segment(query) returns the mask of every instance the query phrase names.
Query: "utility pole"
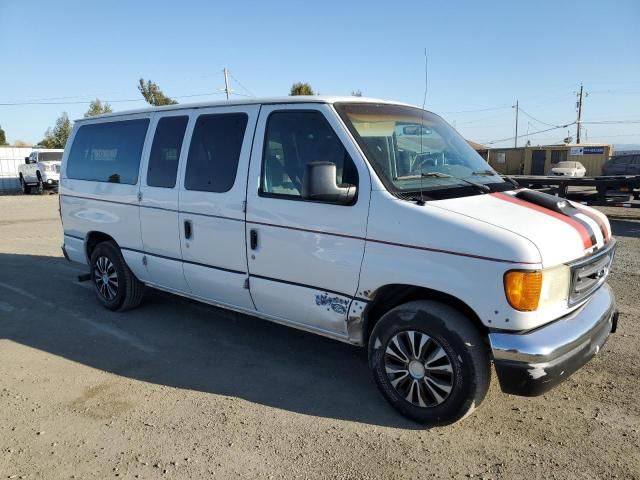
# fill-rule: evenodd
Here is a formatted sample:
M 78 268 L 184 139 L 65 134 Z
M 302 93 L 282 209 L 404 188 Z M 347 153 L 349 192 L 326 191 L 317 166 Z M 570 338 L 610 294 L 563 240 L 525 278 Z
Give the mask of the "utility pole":
M 576 124 L 576 144 L 580 144 L 581 138 L 581 119 L 583 99 L 583 86 L 581 82 L 580 89 L 578 96 L 577 106 L 578 114 Z
M 514 148 L 517 148 L 518 134 L 518 122 L 519 106 L 519 102 L 517 99 L 516 103 L 517 104 L 511 108 L 516 108 L 515 121 L 515 131 Z
M 231 91 L 229 87 L 228 76 L 228 71 L 226 67 L 223 69 L 225 85 L 224 91 L 226 95 L 226 99 L 229 100 L 230 92 Z

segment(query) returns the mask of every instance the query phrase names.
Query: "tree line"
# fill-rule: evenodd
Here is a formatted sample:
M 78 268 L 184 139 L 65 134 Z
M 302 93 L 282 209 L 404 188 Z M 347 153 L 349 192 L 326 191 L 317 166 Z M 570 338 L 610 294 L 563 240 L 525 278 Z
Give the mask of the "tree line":
M 72 130 L 73 124 L 66 112 L 64 112 L 57 118 L 53 127 L 48 127 L 44 134 L 44 138 L 36 145 L 45 148 L 50 148 L 63 149 Z M 137 86 L 138 90 L 146 102 L 153 106 L 174 105 L 179 103 L 176 100 L 166 95 L 155 82 L 140 78 Z M 88 110 L 84 113 L 84 118 L 113 112 L 111 105 L 97 98 L 90 102 Z M 289 96 L 309 95 L 316 95 L 311 85 L 306 82 L 295 82 L 291 87 Z M 5 132 L 0 126 L 0 145 L 8 145 Z M 16 140 L 14 146 L 31 146 L 26 142 Z M 360 90 L 352 91 L 352 96 L 363 96 Z

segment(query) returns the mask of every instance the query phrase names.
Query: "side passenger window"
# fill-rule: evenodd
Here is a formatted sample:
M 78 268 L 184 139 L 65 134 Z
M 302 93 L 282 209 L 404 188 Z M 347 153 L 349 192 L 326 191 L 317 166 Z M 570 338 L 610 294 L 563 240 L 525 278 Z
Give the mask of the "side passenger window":
M 177 169 L 186 127 L 188 122 L 188 116 L 177 116 L 173 117 L 166 117 L 159 120 L 156 129 L 150 156 L 147 177 L 147 186 L 171 188 L 175 187 Z
M 310 162 L 326 161 L 336 164 L 336 183 L 357 185 L 357 171 L 353 162 L 343 145 L 324 117 L 320 112 L 304 111 L 283 111 L 272 113 L 268 119 L 265 136 L 260 193 L 284 197 L 299 198 L 301 194 L 301 186 L 306 164 Z
M 74 179 L 135 185 L 138 181 L 139 165 L 149 122 L 149 118 L 141 119 L 86 124 L 79 127 L 72 145 L 67 162 L 67 174 L 69 178 Z
M 230 114 L 221 114 L 201 115 L 197 120 L 194 130 L 188 155 L 185 179 L 185 189 L 190 190 L 226 193 L 231 189 L 235 181 L 240 154 L 248 119 L 247 115 L 243 113 L 232 113 Z

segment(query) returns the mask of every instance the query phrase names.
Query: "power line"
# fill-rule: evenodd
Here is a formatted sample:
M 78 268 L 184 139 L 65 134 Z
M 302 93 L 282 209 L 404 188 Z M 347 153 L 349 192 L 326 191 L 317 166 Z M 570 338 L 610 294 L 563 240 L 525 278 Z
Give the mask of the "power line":
M 584 121 L 581 123 L 586 124 L 636 124 L 640 123 L 640 120 L 608 120 L 606 121 Z
M 540 124 L 551 127 L 557 127 L 558 125 L 547 123 L 539 120 L 528 113 L 521 108 L 520 107 L 520 112 L 524 114 L 526 116 L 530 118 Z
M 243 85 L 228 69 L 227 71 L 228 75 L 243 89 L 250 95 L 247 96 L 255 97 L 256 95 L 250 90 Z M 236 93 L 236 95 L 240 95 L 238 94 Z
M 456 111 L 450 111 L 440 112 L 443 114 L 452 114 L 467 113 L 471 113 L 489 111 L 494 111 L 498 110 L 509 109 L 513 107 L 510 105 L 508 106 L 483 108 L 466 110 Z
M 526 137 L 555 130 L 568 127 L 575 124 L 575 121 L 565 125 L 557 126 L 550 128 L 533 132 L 529 132 L 528 134 L 519 135 L 516 137 L 512 137 L 501 139 L 490 141 L 486 141 L 481 142 L 482 144 L 489 145 L 502 142 L 514 140 L 518 138 Z
M 66 105 L 85 104 L 89 104 L 94 100 L 87 100 L 85 101 L 61 102 L 33 101 L 19 102 L 10 102 L 0 103 L 0 106 L 9 106 L 32 105 Z M 223 92 L 203 92 L 205 93 L 190 94 L 186 95 L 174 96 L 171 98 L 190 98 L 202 96 L 217 95 L 223 94 Z M 137 98 L 133 99 L 118 99 L 110 100 L 106 99 L 101 101 L 105 103 L 125 103 L 130 102 L 145 101 L 144 98 Z

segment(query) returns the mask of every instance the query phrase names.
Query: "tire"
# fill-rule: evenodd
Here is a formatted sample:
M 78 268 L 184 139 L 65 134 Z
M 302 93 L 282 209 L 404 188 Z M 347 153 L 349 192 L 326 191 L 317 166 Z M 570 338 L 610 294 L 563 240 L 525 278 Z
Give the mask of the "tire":
M 98 299 L 107 309 L 115 311 L 125 311 L 139 306 L 143 299 L 144 293 L 144 284 L 137 279 L 126 264 L 120 250 L 115 243 L 108 241 L 97 244 L 90 258 L 91 274 L 91 280 Z
M 40 195 L 43 194 L 44 190 L 44 184 L 41 176 L 39 172 L 38 171 L 37 178 L 36 193 Z
M 20 186 L 23 194 L 26 195 L 31 193 L 31 187 L 26 184 L 22 175 L 21 174 L 19 178 L 20 184 Z
M 423 300 L 403 304 L 384 314 L 373 329 L 368 346 L 369 364 L 376 382 L 386 400 L 403 415 L 425 426 L 448 425 L 465 418 L 482 402 L 489 388 L 491 371 L 488 349 L 482 336 L 467 317 L 452 307 L 435 301 Z M 410 351 L 409 342 L 413 337 L 414 351 Z M 399 360 L 401 352 L 408 361 Z

